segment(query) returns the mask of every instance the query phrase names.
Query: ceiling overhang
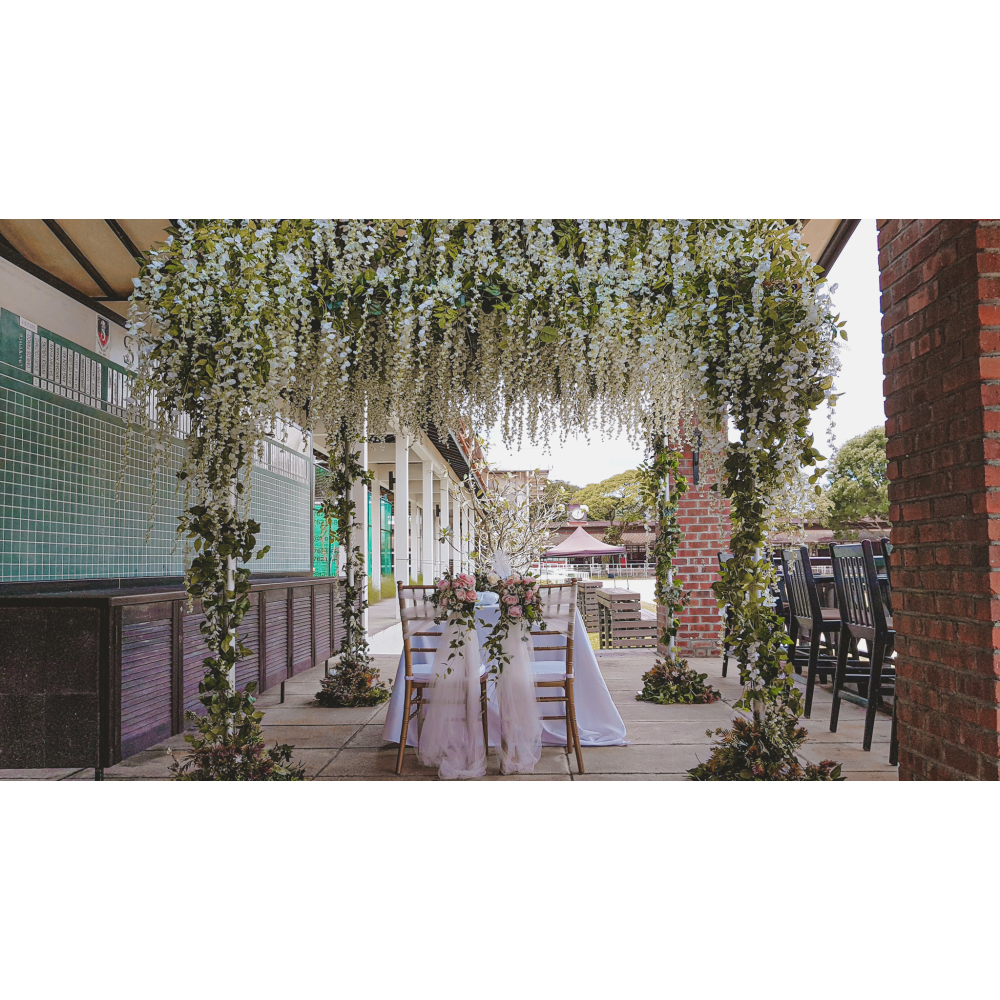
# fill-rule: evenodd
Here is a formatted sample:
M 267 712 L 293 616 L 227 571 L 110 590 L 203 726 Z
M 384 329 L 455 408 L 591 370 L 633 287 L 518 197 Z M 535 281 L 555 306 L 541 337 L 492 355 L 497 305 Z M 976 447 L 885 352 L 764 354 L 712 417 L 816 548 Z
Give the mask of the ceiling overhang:
M 0 256 L 123 327 L 128 310 L 128 300 L 145 254 L 157 243 L 165 241 L 171 220 L 68 219 L 0 219 Z
M 802 238 L 810 253 L 814 262 L 826 273 L 832 268 L 860 221 L 856 219 L 805 219 L 803 223 Z

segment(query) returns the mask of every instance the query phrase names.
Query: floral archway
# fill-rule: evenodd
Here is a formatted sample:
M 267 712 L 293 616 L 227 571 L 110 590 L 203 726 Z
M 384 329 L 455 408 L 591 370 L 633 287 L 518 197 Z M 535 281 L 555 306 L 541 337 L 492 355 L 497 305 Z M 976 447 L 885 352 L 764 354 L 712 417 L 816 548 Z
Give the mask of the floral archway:
M 509 443 L 584 430 L 628 434 L 634 441 L 654 441 L 659 454 L 700 429 L 720 471 L 718 490 L 730 501 L 733 555 L 716 590 L 733 615 L 730 642 L 745 690 L 741 703 L 761 724 L 794 721 L 800 713 L 782 630 L 767 593 L 773 570 L 761 553 L 772 494 L 793 471 L 822 459 L 809 432 L 810 413 L 824 401 L 832 404 L 840 325 L 797 229 L 780 220 L 208 220 L 179 223 L 136 280 L 129 322 L 137 374 L 131 418 L 164 443 L 184 413 L 193 427 L 181 476 L 189 501 L 180 529 L 193 538 L 197 553 L 187 578 L 188 593 L 202 598 L 211 652 L 201 698 L 208 711 L 199 733 L 206 746 L 230 740 L 255 717 L 251 698 L 233 691 L 231 669 L 242 654 L 234 632 L 244 613 L 257 526 L 248 517 L 252 454 L 280 416 L 348 442 L 386 433 L 392 425 L 414 430 L 471 420 L 477 426 L 499 425 Z M 346 446 L 340 475 L 345 487 L 358 475 Z M 355 573 L 349 548 L 348 579 Z

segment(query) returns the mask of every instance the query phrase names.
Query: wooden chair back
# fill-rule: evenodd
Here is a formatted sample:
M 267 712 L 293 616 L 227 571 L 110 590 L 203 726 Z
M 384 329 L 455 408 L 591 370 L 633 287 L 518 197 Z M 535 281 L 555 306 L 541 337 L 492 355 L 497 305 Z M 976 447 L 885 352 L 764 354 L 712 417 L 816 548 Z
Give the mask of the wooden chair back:
M 405 678 L 412 678 L 413 657 L 415 652 L 419 655 L 429 654 L 431 662 L 437 650 L 441 633 L 427 628 L 427 623 L 435 617 L 437 610 L 430 599 L 436 588 L 432 585 L 417 585 L 397 583 L 397 589 L 404 646 Z M 420 636 L 426 641 L 417 647 L 413 647 L 411 639 Z
M 547 620 L 547 628 L 545 632 L 535 629 L 531 631 L 534 652 L 546 650 L 565 650 L 565 671 L 568 677 L 573 675 L 573 661 L 575 626 L 578 591 L 578 581 L 574 580 L 565 583 L 540 585 L 538 589 L 543 608 L 543 619 L 545 606 L 555 601 L 559 611 L 559 617 L 567 619 L 565 629 L 553 629 Z M 566 641 L 565 645 L 536 645 L 535 637 L 543 638 L 565 634 Z
M 887 617 L 874 559 L 874 549 L 872 541 L 867 539 L 859 543 L 831 543 L 830 549 L 842 622 L 854 638 L 873 641 L 877 638 L 885 640 L 892 628 L 891 619 Z
M 801 628 L 810 629 L 817 628 L 822 625 L 823 619 L 818 593 L 812 571 L 808 548 L 802 545 L 799 549 L 781 549 L 781 555 L 786 593 L 788 601 L 790 617 L 794 619 Z

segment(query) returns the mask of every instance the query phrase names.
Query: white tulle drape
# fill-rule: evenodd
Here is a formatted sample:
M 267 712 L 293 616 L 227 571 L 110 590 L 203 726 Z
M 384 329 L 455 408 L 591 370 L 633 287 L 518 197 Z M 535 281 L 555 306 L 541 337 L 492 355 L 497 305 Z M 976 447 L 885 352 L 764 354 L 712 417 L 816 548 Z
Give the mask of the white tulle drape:
M 479 777 L 486 773 L 486 751 L 483 738 L 480 703 L 480 652 L 476 631 L 449 619 L 434 657 L 431 683 L 425 690 L 424 718 L 420 731 L 418 752 L 421 762 L 428 766 L 436 766 L 440 777 L 446 779 Z M 463 638 L 463 643 L 458 649 L 452 649 L 452 641 Z
M 498 750 L 502 772 L 532 772 L 541 755 L 542 723 L 541 706 L 537 703 L 531 663 L 530 628 L 523 622 L 511 627 L 503 642 L 503 653 L 510 658 L 496 678 L 497 701 L 501 722 L 501 738 Z

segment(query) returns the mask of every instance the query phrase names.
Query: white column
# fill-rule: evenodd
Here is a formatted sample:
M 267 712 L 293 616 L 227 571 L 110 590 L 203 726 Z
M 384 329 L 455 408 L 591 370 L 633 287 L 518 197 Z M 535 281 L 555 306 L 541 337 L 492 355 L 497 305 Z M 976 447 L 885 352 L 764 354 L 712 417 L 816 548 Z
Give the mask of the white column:
M 468 528 L 468 507 L 466 503 L 462 503 L 460 507 L 460 530 L 461 534 L 460 549 L 460 558 L 461 568 L 464 573 L 468 568 L 468 553 L 469 549 L 467 536 Z
M 369 568 L 370 580 L 376 592 L 376 598 L 380 598 L 381 572 L 381 510 L 379 481 L 375 479 L 372 484 L 371 491 L 371 529 L 372 545 L 371 564 Z
M 468 549 L 470 553 L 476 549 L 475 524 L 475 516 L 474 512 L 470 507 L 469 514 L 469 527 L 468 532 L 469 536 Z M 469 564 L 471 569 L 473 560 L 470 557 Z
M 441 529 L 448 528 L 450 524 L 450 479 L 446 472 L 440 486 L 441 496 L 440 502 L 441 512 Z M 448 570 L 448 562 L 451 556 L 450 537 L 446 542 L 439 544 L 440 562 L 440 576 Z
M 429 460 L 422 463 L 422 488 L 423 504 L 422 533 L 422 564 L 423 581 L 426 586 L 434 582 L 434 551 L 435 547 L 434 534 L 433 468 Z
M 452 538 L 453 546 L 450 551 L 450 558 L 453 560 L 456 571 L 460 569 L 461 559 L 459 547 L 460 545 L 460 506 L 459 504 L 461 487 L 456 484 L 450 492 L 451 518 L 451 522 L 453 534 Z
M 409 501 L 409 440 L 405 434 L 397 432 L 395 446 L 394 530 L 394 575 L 397 583 L 408 584 L 410 575 L 409 548 L 409 517 L 408 513 Z

